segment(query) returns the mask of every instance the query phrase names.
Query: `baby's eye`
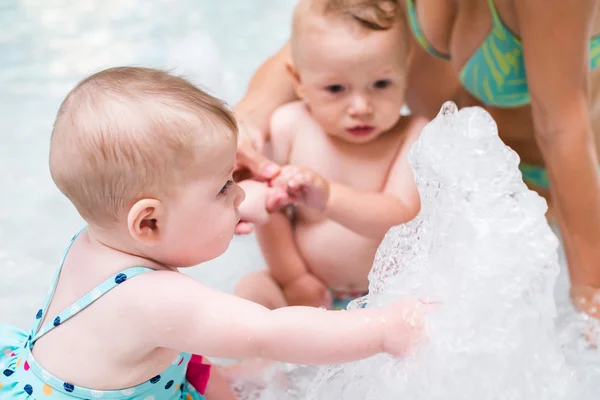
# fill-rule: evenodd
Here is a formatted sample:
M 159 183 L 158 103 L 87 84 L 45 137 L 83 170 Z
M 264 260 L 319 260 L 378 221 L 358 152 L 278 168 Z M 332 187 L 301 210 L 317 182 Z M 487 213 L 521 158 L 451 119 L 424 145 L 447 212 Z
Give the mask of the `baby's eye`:
M 226 194 L 228 190 L 228 189 L 234 182 L 232 180 L 228 180 L 224 186 L 223 186 L 219 192 L 219 194 Z
M 374 83 L 375 88 L 382 89 L 389 87 L 391 85 L 391 81 L 389 80 L 379 80 Z
M 340 93 L 344 91 L 344 86 L 337 84 L 333 85 L 330 85 L 326 87 L 326 90 L 331 93 Z

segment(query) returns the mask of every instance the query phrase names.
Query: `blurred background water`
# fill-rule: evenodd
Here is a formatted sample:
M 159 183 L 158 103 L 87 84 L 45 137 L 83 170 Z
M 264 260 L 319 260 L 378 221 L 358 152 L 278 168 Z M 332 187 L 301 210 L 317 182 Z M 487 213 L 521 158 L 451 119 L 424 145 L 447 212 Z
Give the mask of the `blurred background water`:
M 54 186 L 48 171 L 49 140 L 56 111 L 67 92 L 82 78 L 104 68 L 120 65 L 131 65 L 167 68 L 183 73 L 195 83 L 233 104 L 240 99 L 252 74 L 262 61 L 281 46 L 289 35 L 290 16 L 295 0 L 18 0 L 0 0 L 0 322 L 28 328 L 51 282 L 51 277 L 70 238 L 84 223 L 70 204 Z M 236 237 L 226 255 L 189 272 L 208 284 L 230 291 L 234 283 L 246 270 L 262 267 L 262 260 L 253 236 Z

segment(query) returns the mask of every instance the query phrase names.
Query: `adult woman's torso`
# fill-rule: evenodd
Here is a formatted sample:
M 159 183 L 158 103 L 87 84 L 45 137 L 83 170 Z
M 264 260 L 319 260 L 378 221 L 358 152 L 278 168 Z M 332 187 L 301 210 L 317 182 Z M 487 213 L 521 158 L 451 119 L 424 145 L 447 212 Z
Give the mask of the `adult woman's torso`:
M 520 38 L 520 29 L 518 16 L 514 5 L 516 0 L 439 0 L 402 0 L 402 6 L 410 29 L 409 19 L 412 12 L 413 24 L 411 39 L 414 49 L 414 55 L 408 77 L 407 101 L 410 109 L 433 119 L 444 100 L 454 100 L 461 107 L 478 105 L 486 108 L 498 125 L 499 133 L 504 143 L 517 152 L 524 163 L 543 166 L 543 158 L 535 139 L 531 105 L 507 104 L 500 106 L 493 101 L 486 105 L 480 95 L 476 94 L 478 88 L 476 80 L 482 80 L 486 73 L 485 66 L 479 72 L 479 76 L 472 76 L 475 69 L 465 70 L 466 64 L 484 60 L 473 60 L 473 57 L 488 37 L 494 25 L 501 21 L 508 34 L 512 33 L 516 41 Z M 597 152 L 600 150 L 600 68 L 595 68 L 590 74 L 590 110 L 592 126 L 595 132 Z M 590 40 L 600 32 L 600 17 L 592 15 Z M 425 41 L 430 48 L 429 54 L 416 39 L 414 31 L 415 21 L 420 29 L 421 42 Z M 539 46 L 553 46 L 550 40 Z M 558 23 L 554 28 L 560 32 L 561 27 Z M 467 71 L 472 75 L 465 78 Z M 472 79 L 468 85 L 466 79 Z M 430 52 L 437 53 L 437 57 Z

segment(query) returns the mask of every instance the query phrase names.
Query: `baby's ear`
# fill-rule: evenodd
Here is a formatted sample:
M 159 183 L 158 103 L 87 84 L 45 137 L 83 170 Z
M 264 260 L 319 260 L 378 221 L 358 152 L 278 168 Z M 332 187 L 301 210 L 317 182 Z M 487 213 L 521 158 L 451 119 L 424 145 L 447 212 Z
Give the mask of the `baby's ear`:
M 301 79 L 300 73 L 294 63 L 289 59 L 286 63 L 286 69 L 293 81 L 296 94 L 300 99 L 304 99 L 305 95 L 305 89 Z
M 133 239 L 149 247 L 155 247 L 159 242 L 161 233 L 160 228 L 164 222 L 165 214 L 164 206 L 161 201 L 154 199 L 141 199 L 133 205 L 128 214 L 128 230 Z

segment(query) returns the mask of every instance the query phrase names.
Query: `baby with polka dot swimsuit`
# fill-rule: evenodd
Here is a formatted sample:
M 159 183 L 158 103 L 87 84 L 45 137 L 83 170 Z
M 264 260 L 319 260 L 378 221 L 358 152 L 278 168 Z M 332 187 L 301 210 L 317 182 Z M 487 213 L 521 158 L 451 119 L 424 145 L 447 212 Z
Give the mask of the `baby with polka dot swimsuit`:
M 121 399 L 151 400 L 190 399 L 226 400 L 235 398 L 222 372 L 201 356 L 240 359 L 260 358 L 302 364 L 324 364 L 348 362 L 384 352 L 400 357 L 413 350 L 424 335 L 423 320 L 429 306 L 418 300 L 405 300 L 386 307 L 334 312 L 310 307 L 289 307 L 271 311 L 259 305 L 206 286 L 178 271 L 217 257 L 227 249 L 240 218 L 238 207 L 244 198 L 244 192 L 232 179 L 237 143 L 236 120 L 221 102 L 181 78 L 155 69 L 120 67 L 102 71 L 83 80 L 69 93 L 59 109 L 52 134 L 50 150 L 50 173 L 59 190 L 71 201 L 88 226 L 71 239 L 44 304 L 33 317 L 34 323 L 30 332 L 6 326 L 0 327 L 0 398 L 4 400 Z M 339 332 L 346 332 L 341 341 Z

